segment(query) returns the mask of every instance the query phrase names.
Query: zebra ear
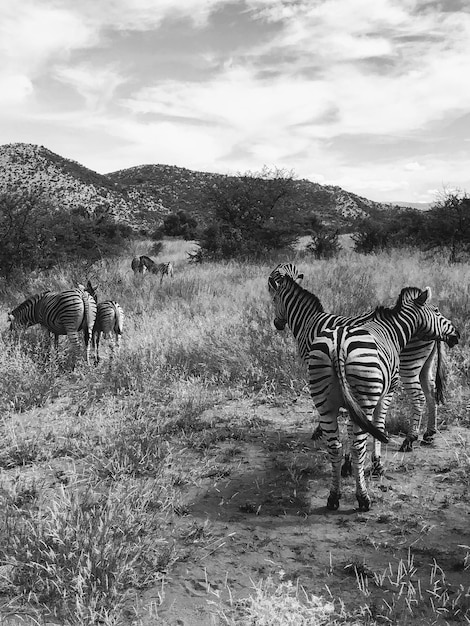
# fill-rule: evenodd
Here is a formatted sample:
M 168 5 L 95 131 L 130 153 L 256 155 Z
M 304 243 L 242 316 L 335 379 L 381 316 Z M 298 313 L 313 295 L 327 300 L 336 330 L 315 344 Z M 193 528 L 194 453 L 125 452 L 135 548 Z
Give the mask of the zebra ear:
M 426 287 L 421 293 L 415 301 L 418 305 L 424 305 L 424 304 L 427 300 L 431 298 L 432 292 L 431 294 L 431 289 L 430 287 Z
M 13 314 L 11 313 L 13 312 L 9 312 L 8 315 L 8 320 L 9 322 L 13 322 L 15 318 Z

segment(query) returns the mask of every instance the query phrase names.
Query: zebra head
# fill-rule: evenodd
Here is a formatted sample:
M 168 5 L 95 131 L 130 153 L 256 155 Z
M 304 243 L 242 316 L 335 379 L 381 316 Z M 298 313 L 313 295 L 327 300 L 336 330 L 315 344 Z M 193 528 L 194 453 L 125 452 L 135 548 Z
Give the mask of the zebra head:
M 8 320 L 10 324 L 10 331 L 12 331 L 34 325 L 38 322 L 36 318 L 36 308 L 38 304 L 43 298 L 43 297 L 52 292 L 49 290 L 31 296 L 24 301 L 12 311 L 8 313 Z
M 273 300 L 275 312 L 273 323 L 276 330 L 283 331 L 288 322 L 292 330 L 292 325 L 299 315 L 302 315 L 304 309 L 303 305 L 305 299 L 302 294 L 308 293 L 294 280 L 288 275 L 284 275 L 279 278 L 271 280 L 270 289 Z M 296 316 L 292 317 L 292 310 L 297 308 L 299 310 Z
M 425 340 L 432 339 L 439 339 L 444 341 L 450 347 L 456 346 L 460 338 L 460 333 L 449 319 L 442 315 L 438 308 L 429 303 L 432 293 L 431 288 L 427 287 L 423 290 L 413 287 L 406 287 L 401 292 L 396 307 L 403 310 L 408 309 L 412 309 L 417 312 L 417 317 L 418 325 L 415 336 Z
M 304 277 L 303 273 L 299 272 L 298 268 L 292 263 L 280 263 L 271 273 L 268 279 L 268 290 L 273 297 L 279 282 L 283 276 L 291 276 L 289 277 L 300 285 Z

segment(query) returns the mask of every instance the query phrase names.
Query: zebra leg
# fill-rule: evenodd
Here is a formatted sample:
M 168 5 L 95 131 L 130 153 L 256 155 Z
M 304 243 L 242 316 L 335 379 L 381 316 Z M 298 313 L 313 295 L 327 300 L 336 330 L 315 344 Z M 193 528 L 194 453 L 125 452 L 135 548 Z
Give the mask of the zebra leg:
M 100 360 L 99 355 L 100 332 L 94 331 L 93 330 L 92 337 L 92 347 L 94 354 L 94 360 L 96 366 L 98 364 Z
M 69 331 L 67 335 L 69 343 L 72 360 L 72 367 L 74 367 L 76 363 L 77 358 L 80 354 L 80 348 L 79 333 L 76 331 Z
M 341 469 L 341 476 L 346 477 L 352 475 L 353 471 L 352 467 L 351 454 L 351 443 L 353 440 L 353 423 L 349 417 L 347 424 L 347 438 L 345 450 L 343 457 L 343 463 Z
M 403 385 L 412 402 L 412 418 L 408 433 L 403 441 L 399 450 L 402 452 L 407 452 L 412 451 L 413 444 L 418 438 L 419 426 L 425 402 L 425 397 L 422 390 L 419 375 L 414 376 L 416 377 L 403 379 Z
M 383 432 L 385 432 L 385 423 L 387 412 L 393 397 L 393 392 L 390 392 L 383 397 L 378 403 L 374 410 L 373 416 L 373 420 L 376 426 Z M 373 441 L 373 449 L 371 461 L 370 475 L 374 477 L 381 477 L 385 472 L 381 459 L 381 442 L 374 438 Z
M 339 435 L 339 431 L 337 419 L 337 411 L 331 410 L 327 412 L 323 409 L 320 415 L 320 423 L 322 431 L 326 437 L 328 451 L 332 467 L 332 473 L 330 491 L 327 501 L 327 508 L 331 510 L 337 510 L 339 507 L 339 502 L 341 495 L 341 472 L 342 446 Z
M 368 434 L 362 431 L 357 425 L 353 425 L 354 435 L 354 440 L 352 444 L 352 461 L 354 473 L 356 481 L 356 496 L 359 506 L 359 511 L 367 511 L 370 509 L 371 501 L 367 491 L 364 473 L 364 466 L 367 448 L 367 438 Z
M 437 431 L 436 425 L 437 417 L 437 409 L 435 388 L 435 384 L 432 377 L 431 366 L 433 359 L 430 357 L 420 372 L 420 383 L 426 399 L 427 411 L 427 423 L 426 430 L 421 441 L 421 445 L 425 446 L 429 446 L 433 444 L 435 435 Z

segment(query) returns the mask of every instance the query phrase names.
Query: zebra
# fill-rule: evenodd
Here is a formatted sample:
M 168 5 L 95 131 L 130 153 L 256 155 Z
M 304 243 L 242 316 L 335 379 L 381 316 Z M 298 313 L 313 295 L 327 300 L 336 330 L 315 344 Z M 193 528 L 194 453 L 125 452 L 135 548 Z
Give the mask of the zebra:
M 37 324 L 41 325 L 54 335 L 56 348 L 59 335 L 67 335 L 74 364 L 80 349 L 78 336 L 79 331 L 83 330 L 86 348 L 86 355 L 87 363 L 90 364 L 90 341 L 96 318 L 97 306 L 92 296 L 78 288 L 56 293 L 47 291 L 32 295 L 14 309 L 8 313 L 11 331 L 22 327 L 26 328 Z
M 420 445 L 432 445 L 437 430 L 436 425 L 437 412 L 436 405 L 441 403 L 445 400 L 446 378 L 445 358 L 442 342 L 434 339 L 412 338 L 410 342 L 405 346 L 400 355 L 400 377 L 404 388 L 412 402 L 413 412 L 408 431 L 400 447 L 400 451 L 405 452 L 412 451 L 414 442 L 418 440 L 418 432 L 425 402 L 427 406 L 427 426 Z M 314 316 L 308 327 L 301 328 L 298 337 L 298 347 L 301 358 L 305 361 L 308 355 L 307 340 L 322 330 L 324 323 L 331 329 L 334 325 L 359 324 L 367 320 L 373 312 L 371 311 L 360 315 L 348 317 L 332 316 L 328 318 L 321 318 L 318 324 Z M 271 294 L 275 293 L 277 280 L 286 274 L 300 284 L 304 276 L 293 263 L 281 263 L 272 272 L 268 280 L 268 288 Z M 316 425 L 311 438 L 315 440 L 320 439 L 323 435 L 320 425 Z M 344 475 L 351 471 L 350 458 L 346 452 L 345 458 Z M 380 473 L 383 469 L 373 460 L 373 473 Z M 435 373 L 435 381 L 432 376 L 434 359 L 438 359 Z
M 342 453 L 337 420 L 340 407 L 346 406 L 353 423 L 352 463 L 356 481 L 356 497 L 361 511 L 369 511 L 371 502 L 367 490 L 364 475 L 364 458 L 366 453 L 367 433 L 371 433 L 380 442 L 387 443 L 388 439 L 384 433 L 384 417 L 399 382 L 400 352 L 414 334 L 419 333 L 425 337 L 442 339 L 451 347 L 457 344 L 460 336 L 453 324 L 434 307 L 428 304 L 432 293 L 429 287 L 422 291 L 414 287 L 403 288 L 394 308 L 378 307 L 370 320 L 358 326 L 341 326 L 322 332 L 310 343 L 308 361 L 309 387 L 311 396 L 320 416 L 321 427 L 326 436 L 332 468 L 332 480 L 326 508 L 335 510 L 339 507 Z M 287 285 L 281 285 L 279 293 L 292 291 L 292 286 L 298 287 L 290 278 L 286 278 Z
M 160 285 L 162 283 L 164 276 L 172 277 L 174 272 L 173 265 L 171 262 L 160 263 L 156 263 L 149 257 L 144 255 L 140 257 L 140 262 L 141 266 L 146 268 L 149 272 L 157 275 L 160 274 Z
M 95 363 L 98 364 L 100 360 L 99 353 L 99 346 L 101 335 L 108 339 L 112 332 L 114 336 L 113 352 L 120 349 L 120 342 L 123 330 L 124 318 L 124 313 L 122 308 L 119 303 L 113 300 L 107 300 L 102 302 L 98 302 L 97 295 L 97 286 L 93 287 L 89 279 L 85 288 L 81 284 L 80 287 L 94 298 L 97 308 L 96 321 L 93 329 L 92 338 L 92 346 L 94 350 Z
M 131 262 L 131 268 L 134 273 L 134 274 L 141 273 L 142 273 L 144 268 L 141 264 L 140 258 L 136 256 L 134 256 Z

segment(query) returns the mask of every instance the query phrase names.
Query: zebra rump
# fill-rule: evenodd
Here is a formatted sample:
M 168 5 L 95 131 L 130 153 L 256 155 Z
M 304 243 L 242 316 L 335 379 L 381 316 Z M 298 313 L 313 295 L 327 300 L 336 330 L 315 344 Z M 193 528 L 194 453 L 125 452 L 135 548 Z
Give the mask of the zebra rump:
M 9 313 L 10 329 L 21 327 L 28 327 L 39 324 L 55 335 L 55 345 L 58 345 L 58 336 L 67 335 L 74 360 L 80 349 L 78 335 L 79 331 L 83 331 L 85 341 L 87 362 L 89 362 L 90 352 L 90 340 L 96 317 L 96 304 L 91 295 L 78 288 L 57 293 L 46 291 L 32 296 L 28 298 Z

